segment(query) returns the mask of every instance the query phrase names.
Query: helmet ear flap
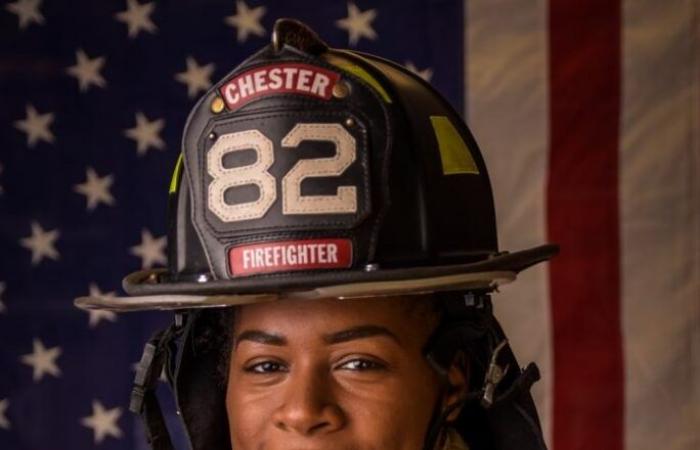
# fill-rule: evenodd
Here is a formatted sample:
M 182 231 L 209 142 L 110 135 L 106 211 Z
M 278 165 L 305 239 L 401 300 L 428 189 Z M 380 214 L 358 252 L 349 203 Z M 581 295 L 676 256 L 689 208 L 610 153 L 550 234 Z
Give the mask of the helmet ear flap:
M 467 358 L 471 391 L 468 400 L 479 400 L 484 408 L 489 408 L 497 402 L 505 398 L 502 394 L 509 393 L 512 385 L 520 378 L 521 372 L 514 354 L 500 325 L 493 315 L 489 293 L 467 293 L 449 292 L 435 295 L 442 311 L 441 323 L 428 342 L 424 351 L 429 362 L 440 374 L 446 377 L 449 370 L 461 352 Z M 528 373 L 525 378 L 529 380 L 533 375 Z M 531 382 L 523 389 L 529 389 Z M 519 386 L 526 381 L 521 379 Z
M 492 314 L 492 305 L 488 293 L 458 292 L 435 293 L 435 299 L 439 304 L 442 316 L 441 324 L 425 346 L 425 354 L 430 364 L 447 380 L 456 357 L 462 352 L 468 360 L 469 393 L 464 396 L 461 403 L 453 403 L 453 409 L 460 411 L 449 425 L 457 430 L 471 450 L 499 450 L 513 448 L 532 450 L 545 450 L 534 402 L 528 391 L 532 383 L 538 379 L 537 367 L 532 364 L 522 373 L 514 355 L 507 343 L 503 330 Z M 510 367 L 493 386 L 495 402 L 485 406 L 483 400 L 488 382 L 487 375 L 495 363 L 501 368 Z M 436 437 L 445 426 L 453 410 L 435 411 L 429 435 Z
M 226 408 L 226 383 L 222 373 L 222 361 L 229 361 L 224 352 L 230 351 L 231 346 L 226 344 L 230 339 L 230 331 L 227 326 L 231 317 L 231 309 L 196 310 L 188 314 L 183 339 L 180 344 L 177 358 L 174 390 L 176 394 L 177 405 L 194 449 L 224 449 L 230 447 L 230 439 L 228 419 Z

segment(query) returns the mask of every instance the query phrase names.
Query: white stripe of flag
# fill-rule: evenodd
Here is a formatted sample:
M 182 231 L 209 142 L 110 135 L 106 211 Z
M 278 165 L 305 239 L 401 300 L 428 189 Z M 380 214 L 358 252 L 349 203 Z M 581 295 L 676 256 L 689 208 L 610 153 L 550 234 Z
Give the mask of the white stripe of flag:
M 624 374 L 624 448 L 628 450 L 694 450 L 700 447 L 700 243 L 700 126 L 698 1 L 677 2 L 674 6 L 652 0 L 623 0 L 622 7 L 619 160 L 620 305 Z M 481 1 L 465 1 L 465 73 L 467 118 L 487 161 L 496 199 L 501 249 L 521 249 L 547 241 L 546 198 L 550 127 L 549 113 L 549 2 L 521 0 Z M 516 283 L 503 288 L 495 300 L 497 310 L 521 362 L 537 361 L 545 377 L 534 390 L 548 444 L 553 449 L 553 354 L 548 267 L 542 266 L 523 273 Z M 574 421 L 580 412 L 575 409 L 567 412 Z M 559 386 L 567 386 L 567 380 L 558 379 Z

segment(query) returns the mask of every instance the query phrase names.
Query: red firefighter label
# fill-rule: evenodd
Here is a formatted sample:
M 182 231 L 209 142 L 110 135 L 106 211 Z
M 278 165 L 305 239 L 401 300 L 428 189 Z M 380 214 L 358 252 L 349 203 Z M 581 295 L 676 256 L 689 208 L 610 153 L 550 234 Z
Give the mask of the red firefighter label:
M 340 78 L 339 74 L 313 65 L 297 63 L 284 63 L 259 67 L 242 73 L 227 82 L 220 88 L 220 92 L 229 110 L 235 110 L 256 99 L 269 95 L 281 93 L 295 93 L 320 98 L 326 100 L 331 98 L 333 88 Z
M 229 265 L 231 276 L 244 276 L 262 273 L 284 272 L 288 271 L 322 269 L 347 268 L 352 265 L 352 244 L 350 239 L 333 238 L 312 239 L 259 243 L 237 246 L 229 248 Z

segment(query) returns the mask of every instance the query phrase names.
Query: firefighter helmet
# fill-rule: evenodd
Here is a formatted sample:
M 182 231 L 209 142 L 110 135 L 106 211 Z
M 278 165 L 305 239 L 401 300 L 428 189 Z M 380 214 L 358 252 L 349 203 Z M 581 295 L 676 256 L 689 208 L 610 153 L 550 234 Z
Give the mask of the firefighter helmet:
M 79 307 L 117 310 L 165 309 L 176 310 L 176 323 L 148 344 L 137 375 L 131 409 L 144 415 L 154 448 L 171 448 L 152 386 L 165 365 L 175 390 L 178 404 L 194 449 L 229 448 L 222 389 L 211 383 L 220 350 L 201 347 L 202 337 L 216 335 L 221 309 L 208 308 L 298 298 L 348 298 L 372 296 L 427 294 L 443 302 L 447 311 L 426 355 L 438 371 L 468 341 L 476 344 L 476 376 L 484 381 L 475 391 L 487 411 L 468 407 L 461 416 L 461 432 L 473 449 L 503 450 L 512 448 L 539 450 L 545 448 L 528 388 L 538 376 L 534 365 L 521 372 L 491 311 L 489 293 L 502 283 L 512 281 L 521 270 L 554 256 L 557 246 L 547 245 L 511 253 L 498 250 L 493 197 L 486 167 L 472 134 L 451 105 L 426 82 L 402 66 L 373 55 L 328 47 L 311 29 L 296 21 L 284 18 L 275 24 L 271 43 L 244 61 L 202 97 L 190 114 L 184 132 L 181 155 L 175 167 L 169 193 L 168 232 L 168 268 L 139 271 L 123 279 L 128 298 L 85 297 L 75 300 Z M 439 430 L 443 424 L 436 414 L 430 430 Z M 429 432 L 427 449 L 434 436 Z
M 168 268 L 140 271 L 125 277 L 123 285 L 130 298 L 83 298 L 79 305 L 119 309 L 179 309 L 248 303 L 286 297 L 352 297 L 491 288 L 514 279 L 520 270 L 551 257 L 557 249 L 550 245 L 512 253 L 498 250 L 493 198 L 488 173 L 474 138 L 458 114 L 427 82 L 399 65 L 372 55 L 328 48 L 312 30 L 293 20 L 280 20 L 274 29 L 273 42 L 243 62 L 208 92 L 195 106 L 185 126 L 181 156 L 177 163 L 169 189 Z

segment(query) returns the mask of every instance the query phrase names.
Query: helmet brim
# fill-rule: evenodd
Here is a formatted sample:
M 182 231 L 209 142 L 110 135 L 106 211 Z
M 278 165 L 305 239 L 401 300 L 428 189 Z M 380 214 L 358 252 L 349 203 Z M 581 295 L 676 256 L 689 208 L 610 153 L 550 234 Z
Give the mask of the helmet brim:
M 76 298 L 75 305 L 84 309 L 105 309 L 117 312 L 152 310 L 176 310 L 221 307 L 288 299 L 309 299 L 332 298 L 344 299 L 379 296 L 412 295 L 454 290 L 494 290 L 497 286 L 514 281 L 519 272 L 535 264 L 548 260 L 558 252 L 557 245 L 544 245 L 526 250 L 510 253 L 500 253 L 483 261 L 467 264 L 391 269 L 339 271 L 307 274 L 286 274 L 282 276 L 263 276 L 226 280 L 189 281 L 177 282 L 160 281 L 166 269 L 156 269 L 140 271 L 128 275 L 124 280 L 124 288 L 130 297 L 99 296 L 89 296 Z

